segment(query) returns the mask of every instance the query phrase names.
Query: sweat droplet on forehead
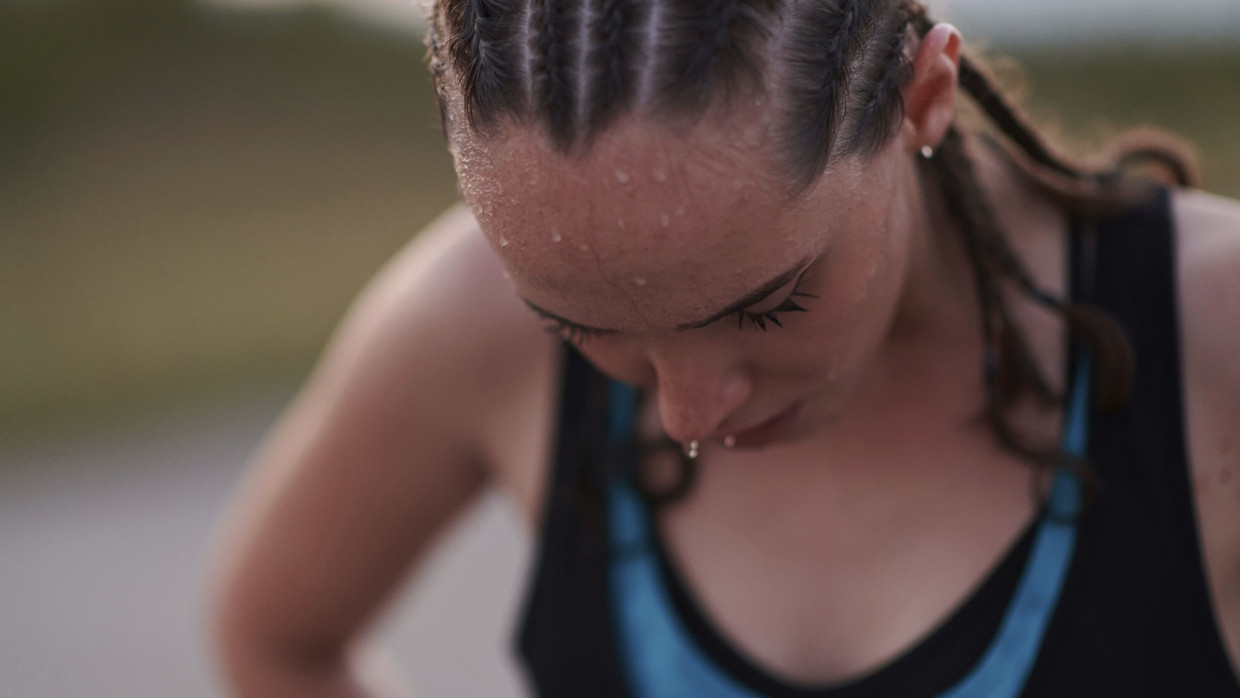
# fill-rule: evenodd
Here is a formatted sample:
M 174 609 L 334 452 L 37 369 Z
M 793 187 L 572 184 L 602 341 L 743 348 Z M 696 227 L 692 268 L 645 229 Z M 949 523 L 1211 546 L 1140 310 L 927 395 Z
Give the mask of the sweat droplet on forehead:
M 821 230 L 820 214 L 809 225 L 787 226 L 801 203 L 789 203 L 783 181 L 766 176 L 765 161 L 745 148 L 737 148 L 739 128 L 721 133 L 707 129 L 701 138 L 677 132 L 651 131 L 649 124 L 636 123 L 628 131 L 621 125 L 601 136 L 587 153 L 569 159 L 552 149 L 541 132 L 512 131 L 506 138 L 486 141 L 486 155 L 462 172 L 466 197 L 497 254 L 511 267 L 522 292 L 551 310 L 589 325 L 635 327 L 642 323 L 622 317 L 628 306 L 614 302 L 618 288 L 636 296 L 657 288 L 670 294 L 644 300 L 641 313 L 667 311 L 669 323 L 691 320 L 754 281 L 754 276 L 785 262 L 793 253 L 771 242 L 794 236 L 795 255 Z

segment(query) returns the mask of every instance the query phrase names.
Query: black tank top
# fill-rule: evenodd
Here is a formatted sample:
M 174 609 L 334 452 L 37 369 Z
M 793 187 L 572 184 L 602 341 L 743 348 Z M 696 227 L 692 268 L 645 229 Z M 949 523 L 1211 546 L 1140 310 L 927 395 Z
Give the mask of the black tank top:
M 1173 236 L 1168 192 L 1162 192 L 1148 204 L 1087 230 L 1073 229 L 1070 247 L 1071 294 L 1109 311 L 1127 332 L 1136 356 L 1134 391 L 1129 403 L 1118 411 L 1093 415 L 1088 457 L 1099 479 L 1099 493 L 1079 522 L 1076 549 L 1059 601 L 1023 694 L 1028 697 L 1113 696 L 1240 696 L 1209 601 L 1192 500 L 1183 425 Z M 518 642 L 534 692 L 544 698 L 630 698 L 620 662 L 607 578 L 610 555 L 603 505 L 606 473 L 622 456 L 607 449 L 608 381 L 571 348 L 565 356 L 555 460 Z M 920 643 L 876 672 L 839 686 L 813 689 L 789 685 L 749 662 L 712 628 L 664 555 L 660 569 L 680 620 L 704 652 L 728 675 L 760 695 L 791 698 L 867 698 L 871 696 L 933 696 L 954 684 L 978 662 L 998 627 L 1029 554 L 1031 531 L 1025 531 L 971 598 Z

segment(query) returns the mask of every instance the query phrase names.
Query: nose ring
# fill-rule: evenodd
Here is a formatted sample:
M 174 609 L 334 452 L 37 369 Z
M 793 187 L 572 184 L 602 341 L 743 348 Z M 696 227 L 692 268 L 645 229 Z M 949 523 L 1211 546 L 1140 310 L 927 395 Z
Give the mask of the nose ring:
M 700 451 L 700 442 L 697 440 L 692 440 L 683 445 L 683 452 L 686 457 L 690 459 L 696 459 Z M 722 442 L 723 446 L 728 449 L 734 448 L 736 444 L 736 439 L 735 435 L 729 434 L 724 437 Z

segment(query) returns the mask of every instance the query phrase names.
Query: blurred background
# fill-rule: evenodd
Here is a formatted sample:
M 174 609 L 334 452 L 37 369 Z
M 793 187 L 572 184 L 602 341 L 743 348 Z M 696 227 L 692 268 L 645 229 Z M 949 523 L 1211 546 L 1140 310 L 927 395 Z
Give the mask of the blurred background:
M 425 73 L 418 10 L 404 0 L 358 0 L 312 5 L 292 0 L 0 0 L 0 695 L 34 698 L 221 695 L 201 641 L 201 574 L 213 527 L 249 452 L 307 372 L 335 322 L 373 271 L 456 196 Z M 958 0 L 932 3 L 939 14 L 1025 66 L 1024 93 L 1030 111 L 1072 147 L 1085 148 L 1124 127 L 1151 123 L 1183 133 L 1200 147 L 1205 189 L 1240 197 L 1240 1 Z M 507 656 L 512 613 L 530 548 L 505 504 L 488 498 L 450 536 L 398 605 L 384 633 L 419 696 L 518 696 L 521 688 Z

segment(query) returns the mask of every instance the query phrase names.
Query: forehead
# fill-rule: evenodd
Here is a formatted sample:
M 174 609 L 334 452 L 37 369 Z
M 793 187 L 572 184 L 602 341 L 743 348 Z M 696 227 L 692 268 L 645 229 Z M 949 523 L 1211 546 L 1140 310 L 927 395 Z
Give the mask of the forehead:
M 568 156 L 556 151 L 539 132 L 510 128 L 495 139 L 458 141 L 455 155 L 463 193 L 523 298 L 582 324 L 620 329 L 639 329 L 677 325 L 703 317 L 816 252 L 847 196 L 793 195 L 764 144 L 767 129 L 761 119 L 749 119 L 738 125 L 701 124 L 679 132 L 634 122 L 621 123 L 604 134 L 584 154 Z

